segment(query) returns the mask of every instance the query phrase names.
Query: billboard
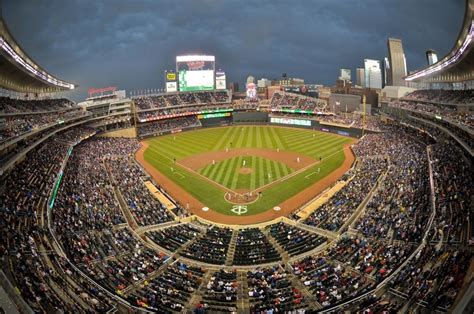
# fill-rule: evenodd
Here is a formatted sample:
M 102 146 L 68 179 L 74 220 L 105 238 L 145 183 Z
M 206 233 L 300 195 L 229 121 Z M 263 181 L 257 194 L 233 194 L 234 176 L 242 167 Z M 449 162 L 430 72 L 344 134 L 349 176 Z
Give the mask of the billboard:
M 192 56 L 176 56 L 176 71 L 178 74 L 178 83 L 180 91 L 193 91 L 214 90 L 214 86 L 215 56 L 194 55 Z
M 177 82 L 166 82 L 166 91 L 167 93 L 172 92 L 177 92 L 178 88 L 177 90 Z
M 176 92 L 178 83 L 177 82 L 177 74 L 175 71 L 171 70 L 167 70 L 166 72 L 165 70 L 165 78 L 166 88 L 166 92 Z
M 201 114 L 197 115 L 197 118 L 200 119 L 219 118 L 220 117 L 230 117 L 231 115 L 231 113 L 229 112 L 226 112 L 222 113 L 215 113 Z
M 175 71 L 167 71 L 165 72 L 166 82 L 176 82 L 177 80 L 177 75 Z
M 221 71 L 216 71 L 216 89 L 218 90 L 222 90 L 226 89 L 226 77 L 225 72 Z
M 247 83 L 246 86 L 246 93 L 247 99 L 252 100 L 257 100 L 257 91 L 256 84 L 252 83 Z

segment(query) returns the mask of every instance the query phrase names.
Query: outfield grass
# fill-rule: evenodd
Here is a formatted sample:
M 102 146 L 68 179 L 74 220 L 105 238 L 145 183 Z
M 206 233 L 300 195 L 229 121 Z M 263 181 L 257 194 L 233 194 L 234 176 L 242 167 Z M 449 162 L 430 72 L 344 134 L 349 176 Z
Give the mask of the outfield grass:
M 351 139 L 326 133 L 303 129 L 262 126 L 235 126 L 229 127 L 204 129 L 163 136 L 147 140 L 149 146 L 144 155 L 145 159 L 159 171 L 170 178 L 200 201 L 215 210 L 228 215 L 236 215 L 230 210 L 233 205 L 224 200 L 224 191 L 198 174 L 174 165 L 173 159 L 179 160 L 199 153 L 214 151 L 225 151 L 226 147 L 235 148 L 265 148 L 285 150 L 304 154 L 318 160 L 322 157 L 322 162 L 305 170 L 279 183 L 275 183 L 263 192 L 263 197 L 256 202 L 247 206 L 248 212 L 244 215 L 251 215 L 265 211 L 275 206 L 329 174 L 334 170 L 341 166 L 344 160 L 343 145 L 349 143 Z M 231 172 L 241 159 L 237 157 L 226 160 L 227 164 L 220 166 L 221 170 L 211 165 L 199 169 L 200 173 L 231 189 L 248 188 L 253 189 L 284 176 L 293 171 L 284 164 L 255 156 L 251 156 L 249 163 L 252 167 L 263 167 L 261 171 L 253 172 L 259 175 L 252 180 L 252 175 L 237 175 L 237 171 Z M 264 174 L 271 170 L 272 179 L 266 178 Z M 317 168 L 321 168 L 319 174 L 315 174 Z

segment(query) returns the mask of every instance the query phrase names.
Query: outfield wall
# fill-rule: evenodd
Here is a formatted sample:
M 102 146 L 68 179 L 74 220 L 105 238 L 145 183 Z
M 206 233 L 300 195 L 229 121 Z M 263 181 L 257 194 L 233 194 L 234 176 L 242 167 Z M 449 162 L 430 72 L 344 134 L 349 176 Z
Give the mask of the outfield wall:
M 203 127 L 211 127 L 228 125 L 232 124 L 232 116 L 229 117 L 217 118 L 200 119 L 200 121 Z
M 269 116 L 268 112 L 253 111 L 251 112 L 234 112 L 233 115 L 233 122 L 236 123 L 268 123 L 269 121 Z
M 208 127 L 228 126 L 235 125 L 269 125 L 290 127 L 310 129 L 317 131 L 331 133 L 356 138 L 360 138 L 362 135 L 362 130 L 358 128 L 349 128 L 341 126 L 326 124 L 309 118 L 304 116 L 300 117 L 278 117 L 281 118 L 285 118 L 297 120 L 304 120 L 309 121 L 310 125 L 299 125 L 280 123 L 270 123 L 269 112 L 261 112 L 255 111 L 253 112 L 233 112 L 231 117 L 213 118 L 200 120 L 203 128 Z M 140 139 L 157 136 L 187 131 L 196 129 L 201 127 L 191 127 L 186 129 L 172 131 L 160 132 L 138 136 Z M 377 133 L 376 131 L 365 130 L 364 134 Z

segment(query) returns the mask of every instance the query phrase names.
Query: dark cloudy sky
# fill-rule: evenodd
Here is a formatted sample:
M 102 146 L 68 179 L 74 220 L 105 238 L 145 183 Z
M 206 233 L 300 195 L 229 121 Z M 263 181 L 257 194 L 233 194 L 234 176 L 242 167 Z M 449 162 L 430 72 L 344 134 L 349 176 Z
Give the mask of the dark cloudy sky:
M 381 59 L 387 55 L 386 37 L 402 38 L 409 70 L 425 66 L 425 49 L 434 48 L 441 57 L 451 49 L 458 34 L 463 20 L 465 0 L 300 0 L 287 1 L 266 0 L 249 1 L 227 0 L 133 0 L 3 0 L 3 16 L 17 41 L 36 62 L 52 74 L 82 86 L 71 97 L 79 101 L 85 97 L 87 88 L 114 85 L 127 90 L 163 88 L 163 70 L 175 68 L 175 56 L 180 54 L 199 53 L 215 55 L 218 68 L 226 71 L 228 81 L 243 82 L 247 76 L 277 78 L 285 71 L 289 76 L 304 78 L 306 82 L 333 85 L 341 67 L 352 68 L 354 78 L 355 68 L 362 66 L 364 58 Z

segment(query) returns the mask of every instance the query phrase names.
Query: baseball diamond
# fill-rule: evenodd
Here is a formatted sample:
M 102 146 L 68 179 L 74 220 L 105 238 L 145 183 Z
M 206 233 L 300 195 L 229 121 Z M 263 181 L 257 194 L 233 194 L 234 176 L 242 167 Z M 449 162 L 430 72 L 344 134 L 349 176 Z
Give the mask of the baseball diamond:
M 179 193 L 173 194 L 173 189 L 168 190 L 177 200 L 186 203 L 193 199 L 195 214 L 210 216 L 210 212 L 203 213 L 199 211 L 201 203 L 215 212 L 230 216 L 251 216 L 271 210 L 278 204 L 282 209 L 280 216 L 313 198 L 318 194 L 306 194 L 304 198 L 293 198 L 296 194 L 318 183 L 321 179 L 326 178 L 326 187 L 334 181 L 328 178 L 337 179 L 340 175 L 332 173 L 344 164 L 351 165 L 353 158 L 348 147 L 355 139 L 311 130 L 270 126 L 232 126 L 191 131 L 149 139 L 143 142 L 147 147 L 145 151 L 141 150 L 137 154 L 139 162 L 142 152 L 144 161 L 143 166 L 148 170 L 152 167 L 158 172 L 169 179 L 179 187 Z M 236 214 L 232 209 L 232 200 L 223 196 L 228 192 L 239 194 L 251 193 L 260 197 L 247 206 L 247 212 Z M 213 216 L 211 220 L 221 221 L 221 216 Z

